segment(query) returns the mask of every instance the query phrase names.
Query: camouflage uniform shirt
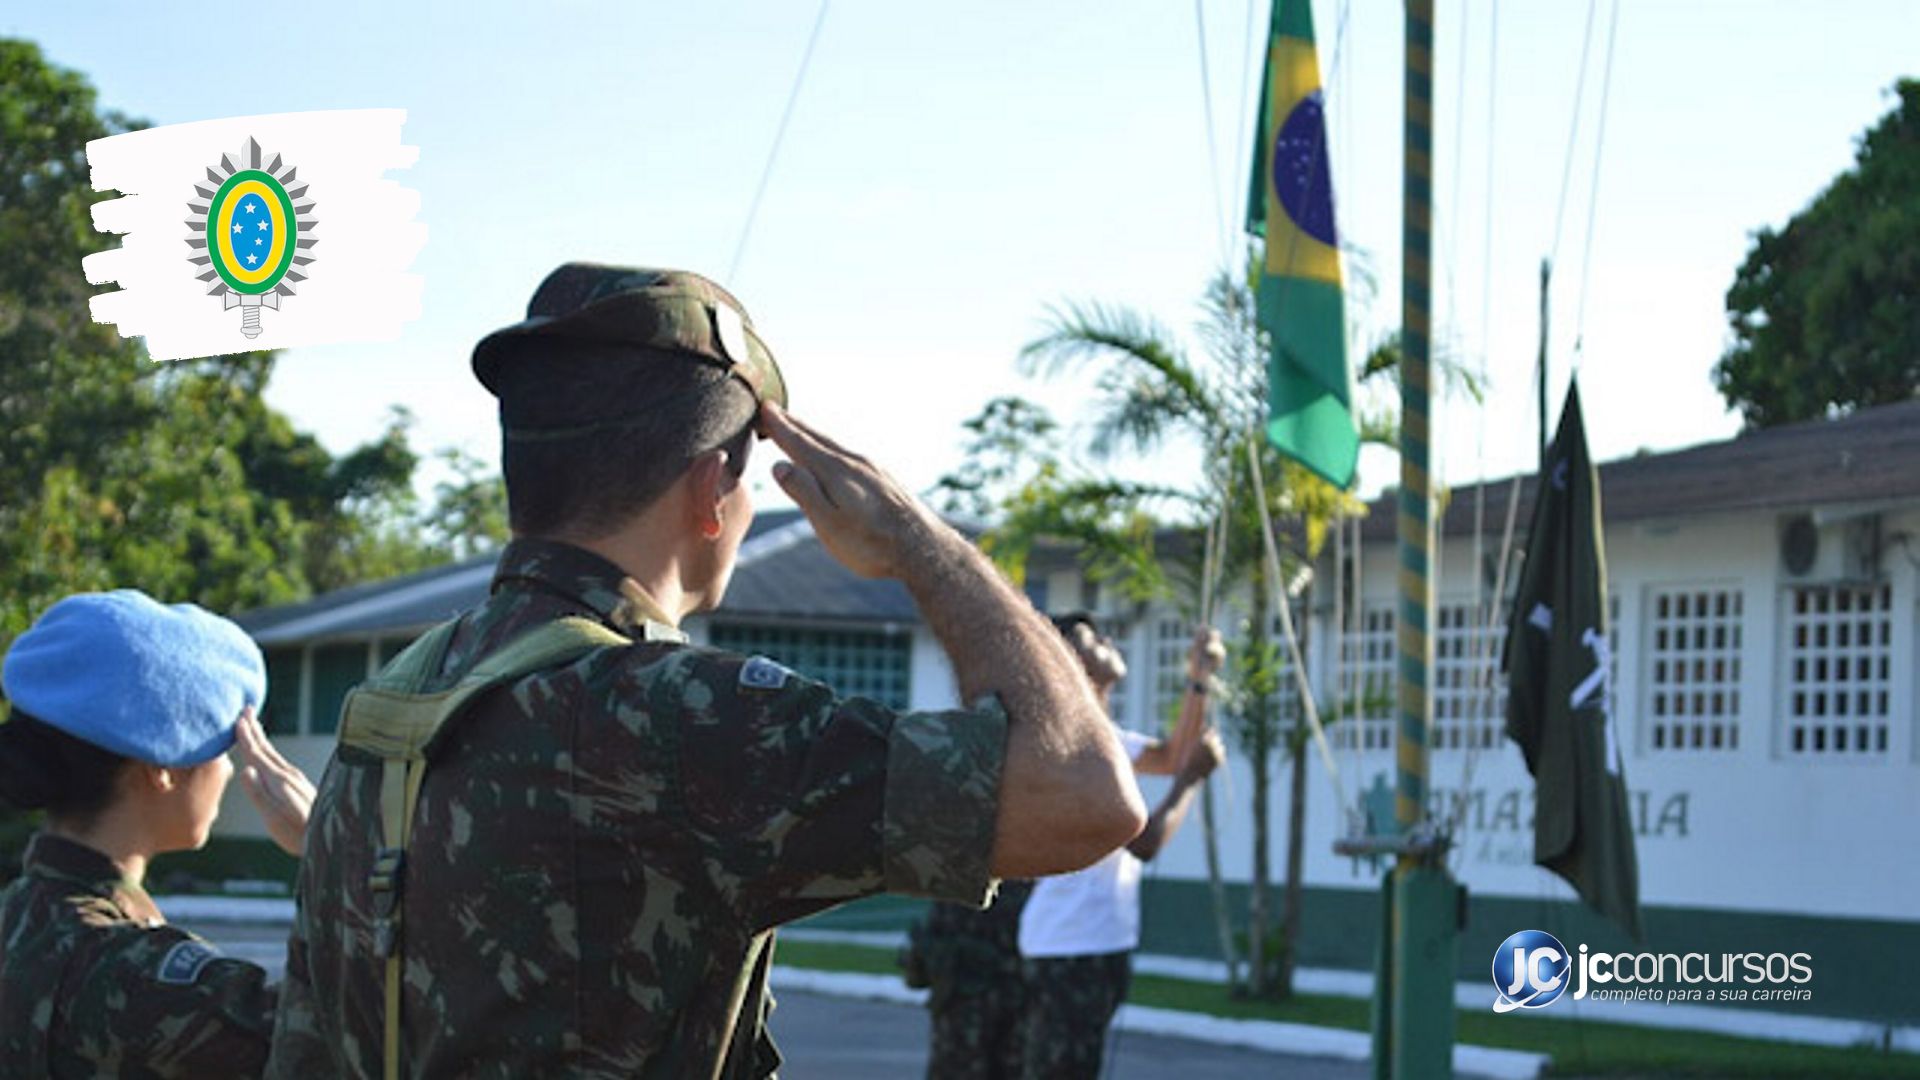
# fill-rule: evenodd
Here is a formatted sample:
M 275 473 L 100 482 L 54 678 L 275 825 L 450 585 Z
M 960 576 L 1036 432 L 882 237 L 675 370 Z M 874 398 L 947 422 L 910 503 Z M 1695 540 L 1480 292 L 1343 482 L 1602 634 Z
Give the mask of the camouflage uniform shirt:
M 81 844 L 44 833 L 34 837 L 25 855 L 23 876 L 0 894 L 0 1073 L 8 1077 L 248 1077 L 261 1075 L 275 1010 L 275 996 L 258 965 L 219 956 L 217 950 L 192 934 L 165 924 L 152 900 L 139 885 L 125 880 L 110 858 Z
M 402 1070 L 409 1075 L 519 1076 L 762 1077 L 779 1061 L 763 1031 L 774 926 L 882 890 L 982 904 L 992 893 L 989 866 L 1007 721 L 996 700 L 955 712 L 898 714 L 867 699 L 845 699 L 772 663 L 687 645 L 636 583 L 600 557 L 561 543 L 520 540 L 504 552 L 489 600 L 463 617 L 442 671 L 457 674 L 522 633 L 566 614 L 593 617 L 634 640 L 488 692 L 452 723 L 431 756 L 414 818 L 402 893 Z M 322 781 L 308 835 L 270 1076 L 379 1075 L 383 1042 L 383 963 L 373 952 L 369 874 L 381 839 L 379 759 L 343 746 Z
M 1018 936 L 1021 912 L 1033 887 L 1030 881 L 1005 881 L 991 906 L 985 910 L 949 903 L 932 904 L 918 941 L 929 980 L 930 1036 L 927 1080 L 1009 1080 L 1020 1076 L 1024 1057 L 1024 1025 L 1027 1002 Z

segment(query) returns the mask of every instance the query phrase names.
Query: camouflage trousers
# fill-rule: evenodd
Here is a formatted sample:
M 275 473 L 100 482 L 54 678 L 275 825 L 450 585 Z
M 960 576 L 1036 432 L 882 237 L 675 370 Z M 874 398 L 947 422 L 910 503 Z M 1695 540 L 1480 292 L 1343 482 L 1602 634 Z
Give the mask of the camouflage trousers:
M 927 1080 L 1019 1080 L 1022 1068 L 1025 998 L 1020 980 L 1008 979 L 992 990 L 946 993 L 934 992 L 930 1012 L 931 1038 Z
M 1023 1080 L 1097 1080 L 1100 1073 L 1108 1028 L 1129 987 L 1131 976 L 1131 952 L 1121 952 L 1086 956 L 1028 959 L 1024 966 L 1027 988 L 1027 1016 Z

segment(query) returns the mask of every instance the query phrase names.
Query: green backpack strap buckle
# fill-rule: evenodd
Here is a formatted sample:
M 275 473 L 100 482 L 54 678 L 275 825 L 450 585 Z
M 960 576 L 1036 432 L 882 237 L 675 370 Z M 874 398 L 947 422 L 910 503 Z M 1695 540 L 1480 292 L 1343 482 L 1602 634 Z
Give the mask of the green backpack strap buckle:
M 373 897 L 374 948 L 376 956 L 384 960 L 396 955 L 398 943 L 398 903 L 406 853 L 403 848 L 381 847 L 376 854 L 373 871 L 368 875 Z

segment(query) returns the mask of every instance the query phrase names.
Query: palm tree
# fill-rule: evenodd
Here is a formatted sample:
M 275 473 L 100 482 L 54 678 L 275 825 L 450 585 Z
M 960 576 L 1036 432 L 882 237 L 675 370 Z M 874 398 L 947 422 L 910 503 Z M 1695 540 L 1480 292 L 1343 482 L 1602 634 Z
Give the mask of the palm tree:
M 1231 650 L 1223 712 L 1253 775 L 1253 872 L 1247 908 L 1250 993 L 1263 995 L 1290 991 L 1293 935 L 1297 932 L 1304 793 L 1303 749 L 1308 740 L 1297 710 L 1294 731 L 1282 732 L 1279 706 L 1289 692 L 1271 622 L 1269 581 L 1250 461 L 1256 457 L 1265 479 L 1268 517 L 1282 523 L 1283 566 L 1312 560 L 1333 521 L 1364 510 L 1361 504 L 1275 452 L 1265 439 L 1268 339 L 1257 323 L 1251 276 L 1221 272 L 1207 285 L 1197 330 L 1203 349 L 1192 357 L 1163 325 L 1122 306 L 1068 303 L 1051 311 L 1047 331 L 1021 351 L 1024 371 L 1046 377 L 1097 365 L 1096 393 L 1086 451 L 1104 465 L 1123 452 L 1151 454 L 1184 437 L 1200 447 L 1201 470 L 1195 483 L 1181 487 L 1141 485 L 1106 475 L 1075 475 L 1049 453 L 1041 452 L 1027 480 L 997 501 L 1002 520 L 986 537 L 991 552 L 1015 572 L 1038 537 L 1065 535 L 1091 551 L 1090 572 L 1118 580 L 1131 594 L 1167 596 L 1192 618 L 1203 619 L 1200 563 L 1214 524 L 1220 527 L 1215 594 L 1245 596 L 1245 623 Z M 1270 956 L 1268 801 L 1274 752 L 1284 746 L 1296 761 L 1290 814 L 1287 904 L 1278 956 Z M 1196 536 L 1184 563 L 1166 575 L 1151 550 L 1155 518 L 1180 522 Z M 1361 369 L 1363 381 L 1396 368 L 1397 346 L 1390 340 L 1375 349 Z M 1363 418 L 1362 438 L 1389 442 L 1394 436 L 1391 418 Z M 974 495 L 987 475 L 1004 482 L 1016 470 L 1009 464 L 983 467 L 971 465 Z M 1209 794 L 1203 813 L 1216 898 L 1220 897 Z M 974 424 L 975 449 L 1009 449 L 1005 431 L 997 443 Z M 1235 951 L 1221 910 L 1222 946 L 1232 974 Z M 1020 411 L 1003 400 L 988 408 L 1003 410 Z M 948 478 L 949 491 L 968 484 Z

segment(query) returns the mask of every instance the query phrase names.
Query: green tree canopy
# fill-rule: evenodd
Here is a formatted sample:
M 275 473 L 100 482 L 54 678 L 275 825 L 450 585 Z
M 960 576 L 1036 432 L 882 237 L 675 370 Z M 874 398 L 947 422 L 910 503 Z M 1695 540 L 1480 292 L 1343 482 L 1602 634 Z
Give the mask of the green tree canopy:
M 1714 370 L 1715 385 L 1751 426 L 1763 427 L 1906 400 L 1920 390 L 1920 80 L 1904 79 L 1895 85 L 1896 107 L 1859 140 L 1855 163 L 1781 230 L 1760 229 L 1726 299 L 1733 342 Z

